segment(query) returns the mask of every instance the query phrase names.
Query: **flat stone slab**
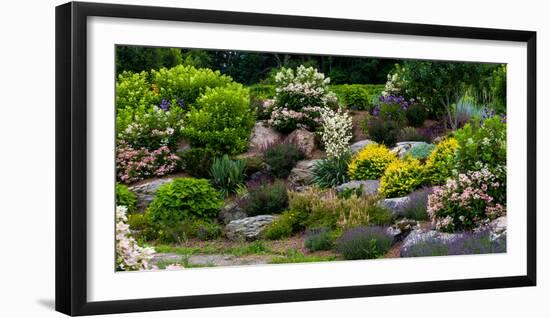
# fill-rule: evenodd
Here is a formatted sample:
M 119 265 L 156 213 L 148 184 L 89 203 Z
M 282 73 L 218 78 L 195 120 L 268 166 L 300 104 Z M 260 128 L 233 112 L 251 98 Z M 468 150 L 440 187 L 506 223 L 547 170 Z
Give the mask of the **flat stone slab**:
M 228 266 L 251 265 L 268 264 L 272 256 L 268 255 L 246 255 L 238 257 L 230 254 L 198 254 L 196 255 L 192 255 L 186 258 L 187 265 L 196 266 Z M 172 253 L 159 253 L 154 256 L 153 263 L 157 263 L 160 261 L 174 262 L 173 263 L 183 265 L 183 255 Z
M 335 188 L 336 192 L 340 193 L 346 190 L 353 189 L 357 189 L 362 188 L 362 195 L 364 196 L 373 195 L 377 194 L 380 182 L 377 180 L 354 180 L 340 185 Z
M 247 217 L 242 219 L 234 220 L 230 222 L 226 225 L 225 230 L 227 238 L 234 241 L 238 241 L 245 240 L 250 241 L 255 240 L 259 238 L 262 230 L 269 224 L 273 222 L 276 218 L 276 216 L 270 215 L 257 215 L 259 216 Z
M 144 211 L 154 198 L 154 196 L 159 187 L 174 180 L 169 176 L 168 178 L 162 178 L 149 180 L 129 187 L 129 190 L 136 194 L 137 198 L 137 207 L 138 211 Z

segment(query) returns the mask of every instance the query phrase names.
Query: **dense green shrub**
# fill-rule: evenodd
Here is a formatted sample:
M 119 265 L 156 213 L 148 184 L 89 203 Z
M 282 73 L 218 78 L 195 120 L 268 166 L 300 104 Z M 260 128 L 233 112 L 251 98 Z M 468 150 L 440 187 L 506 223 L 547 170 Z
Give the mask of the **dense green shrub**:
M 204 179 L 184 178 L 176 178 L 172 182 L 162 185 L 157 191 L 153 200 L 149 206 L 147 212 L 148 217 L 152 225 L 162 228 L 167 228 L 184 220 L 195 218 L 216 218 L 223 203 L 218 192 L 212 187 L 208 181 Z
M 335 93 L 338 99 L 339 104 L 346 108 L 349 108 L 359 110 L 371 110 L 373 106 L 372 101 L 377 96 L 371 92 L 373 91 L 369 89 L 367 85 L 353 84 L 346 84 L 342 85 L 332 85 L 331 88 Z M 380 89 L 379 95 L 382 89 Z
M 218 224 L 211 220 L 191 218 L 190 219 L 182 220 L 164 227 L 157 233 L 156 241 L 160 243 L 172 244 L 185 242 L 189 239 L 194 238 L 204 241 L 210 240 L 218 238 L 222 235 L 222 227 Z
M 148 108 L 155 104 L 157 96 L 153 90 L 148 78 L 149 76 L 148 72 L 132 73 L 134 72 L 125 71 L 118 75 L 116 82 L 116 97 L 115 101 L 117 112 L 122 109 L 127 108 L 133 109 L 141 107 L 144 108 Z
M 206 68 L 196 68 L 192 66 L 187 66 L 179 65 L 169 69 L 165 68 L 151 71 L 151 81 L 158 93 L 158 100 L 164 99 L 171 102 L 174 105 L 181 101 L 189 105 L 194 104 L 197 99 L 210 88 L 223 87 L 233 82 L 230 76 L 223 75 L 218 71 L 213 71 Z
M 385 228 L 381 227 L 368 227 L 360 226 L 346 230 L 337 242 L 336 247 L 337 251 L 347 260 L 370 259 L 378 258 L 386 254 L 392 245 L 393 237 L 387 233 Z
M 406 159 L 404 160 L 396 160 L 389 164 L 381 178 L 380 183 L 379 192 L 386 197 L 397 197 L 406 195 L 418 188 L 425 183 L 425 174 L 424 165 L 423 167 L 417 159 Z
M 348 173 L 351 180 L 365 180 L 378 179 L 383 173 L 389 164 L 397 159 L 396 155 L 388 150 L 384 145 L 369 144 L 353 157 L 348 167 Z
M 126 185 L 123 185 L 117 182 L 115 185 L 115 189 L 116 205 L 119 206 L 126 206 L 129 213 L 133 212 L 135 210 L 137 202 L 137 197 L 134 193 L 130 191 Z
M 452 138 L 446 138 L 438 143 L 426 161 L 426 171 L 428 180 L 432 185 L 444 184 L 448 178 L 452 177 L 454 173 L 456 152 L 458 148 L 458 143 L 456 139 Z
M 411 141 L 430 142 L 430 138 L 420 133 L 416 128 L 412 127 L 403 127 L 399 132 L 397 139 L 398 142 Z
M 283 182 L 279 181 L 272 184 L 267 184 L 261 185 L 255 188 L 249 189 L 249 196 L 244 209 L 249 216 L 253 216 L 263 214 L 273 214 L 280 213 L 288 207 L 288 196 L 286 186 Z
M 159 69 L 163 67 L 172 67 L 183 63 L 181 48 L 171 48 L 149 47 L 129 45 L 115 45 L 116 56 L 115 60 L 116 64 L 116 72 L 118 74 L 124 71 L 131 71 L 136 72 L 144 70 L 148 71 L 152 69 Z
M 282 213 L 275 221 L 270 224 L 266 226 L 262 232 L 263 237 L 270 240 L 275 240 L 283 238 L 288 237 L 304 228 L 302 224 L 305 217 L 302 213 L 295 211 L 289 210 Z
M 340 157 L 336 157 L 324 159 L 316 162 L 312 170 L 312 182 L 318 186 L 322 188 L 331 188 L 347 182 L 349 181 L 348 172 L 348 165 L 351 159 L 351 154 L 347 153 Z
M 506 166 L 506 125 L 498 115 L 493 118 L 486 119 L 482 124 L 477 123 L 467 124 L 462 128 L 453 133 L 458 145 L 456 152 L 456 157 L 460 159 L 455 161 L 458 172 L 464 172 L 472 170 L 479 170 L 482 164 L 492 171 L 501 166 Z
M 240 153 L 246 150 L 249 136 L 255 121 L 254 113 L 250 108 L 250 102 L 248 90 L 243 87 L 239 84 L 228 85 L 228 86 L 211 89 L 207 89 L 203 95 L 198 99 L 190 113 L 188 113 L 183 131 L 183 133 L 192 146 L 197 147 L 209 148 L 223 153 L 234 154 Z
M 212 184 L 217 188 L 224 197 L 236 191 L 238 187 L 244 185 L 245 175 L 245 162 L 241 160 L 231 160 L 226 154 L 223 157 L 214 159 L 210 171 Z
M 378 143 L 383 144 L 389 147 L 394 146 L 398 139 L 401 129 L 400 125 L 395 122 L 391 120 L 387 120 L 381 117 L 367 116 L 361 123 L 361 127 L 364 132 L 369 136 L 369 138 Z
M 267 149 L 264 153 L 264 161 L 269 167 L 270 172 L 278 178 L 286 178 L 299 160 L 303 159 L 304 157 L 303 153 L 293 144 L 289 143 L 283 143 L 281 144 L 277 144 Z
M 263 100 L 270 99 L 274 98 L 276 93 L 276 89 L 275 85 L 265 84 L 255 84 L 249 86 L 250 93 L 251 97 L 259 100 Z
M 408 156 L 415 159 L 422 160 L 426 160 L 434 150 L 435 149 L 435 145 L 426 143 L 422 142 L 424 143 L 417 144 L 415 145 L 410 149 L 406 152 L 406 156 Z
M 408 124 L 409 125 L 414 127 L 418 127 L 422 126 L 424 122 L 427 118 L 428 114 L 426 110 L 424 105 L 420 104 L 413 104 L 408 107 L 408 108 L 405 113 Z
M 313 252 L 323 250 L 330 250 L 334 245 L 334 235 L 331 230 L 332 229 L 325 227 L 313 229 L 306 231 L 304 245 L 308 250 Z
M 178 153 L 181 159 L 183 168 L 185 172 L 196 178 L 210 178 L 210 170 L 213 162 L 213 158 L 217 156 L 216 152 L 210 149 L 202 148 L 191 148 L 186 150 L 185 150 Z
M 381 103 L 378 117 L 387 121 L 393 122 L 400 127 L 404 127 L 407 121 L 406 114 L 401 105 L 397 103 Z

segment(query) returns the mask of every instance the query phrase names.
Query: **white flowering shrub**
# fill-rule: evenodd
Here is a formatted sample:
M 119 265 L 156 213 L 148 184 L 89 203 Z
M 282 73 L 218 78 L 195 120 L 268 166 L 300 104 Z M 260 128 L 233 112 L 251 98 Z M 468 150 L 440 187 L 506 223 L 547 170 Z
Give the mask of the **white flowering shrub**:
M 328 108 L 323 108 L 320 113 L 322 124 L 321 139 L 325 146 L 326 151 L 328 158 L 339 158 L 349 151 L 349 143 L 352 137 L 352 119 L 347 112 L 339 108 L 336 112 Z
M 144 248 L 139 246 L 133 237 L 131 237 L 131 233 L 127 221 L 127 207 L 123 206 L 116 206 L 116 270 L 121 271 L 144 270 L 154 269 L 150 262 L 155 252 L 154 248 Z
M 269 123 L 278 130 L 284 132 L 289 132 L 297 128 L 305 128 L 311 130 L 315 130 L 320 124 L 320 112 L 323 107 L 337 105 L 337 100 L 336 95 L 329 90 L 330 77 L 325 78 L 324 74 L 319 72 L 314 68 L 301 65 L 295 70 L 288 68 L 283 68 L 280 72 L 276 74 L 275 80 L 277 86 L 273 110 Z

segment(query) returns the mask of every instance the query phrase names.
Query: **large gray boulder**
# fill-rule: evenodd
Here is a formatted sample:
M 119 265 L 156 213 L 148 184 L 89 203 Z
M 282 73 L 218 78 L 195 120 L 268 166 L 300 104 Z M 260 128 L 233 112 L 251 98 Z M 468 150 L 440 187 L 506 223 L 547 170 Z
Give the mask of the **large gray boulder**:
M 339 193 L 343 192 L 347 190 L 356 189 L 362 188 L 362 195 L 365 196 L 373 195 L 377 194 L 380 182 L 377 180 L 354 180 L 340 185 L 335 188 L 336 192 Z
M 284 142 L 293 144 L 299 149 L 300 149 L 307 158 L 310 158 L 316 148 L 315 141 L 315 133 L 308 131 L 304 129 L 296 129 L 286 137 Z
M 269 146 L 281 142 L 283 138 L 282 134 L 281 134 L 271 127 L 267 125 L 266 121 L 257 121 L 252 130 L 251 135 L 249 141 L 249 147 L 248 152 L 253 153 L 262 153 Z
M 351 150 L 354 154 L 358 152 L 365 147 L 370 144 L 375 144 L 375 142 L 371 140 L 367 139 L 366 139 L 355 142 L 350 147 Z
M 426 243 L 433 245 L 440 244 L 448 246 L 458 240 L 462 239 L 463 234 L 459 233 L 446 233 L 440 232 L 433 230 L 429 230 L 418 229 L 411 231 L 409 235 L 404 239 L 403 244 L 400 250 L 400 254 L 404 257 L 409 256 L 415 256 L 410 254 L 410 250 L 420 244 L 420 246 L 426 245 Z
M 407 207 L 409 202 L 410 202 L 410 198 L 407 196 L 403 197 L 391 198 L 387 198 L 380 201 L 380 205 L 390 210 L 391 211 L 393 216 L 395 217 L 403 215 L 404 212 Z
M 146 180 L 136 185 L 130 186 L 129 189 L 131 191 L 137 196 L 137 211 L 144 211 L 154 198 L 154 196 L 159 187 L 174 180 L 173 178 L 169 177 L 165 178 Z
M 247 217 L 244 208 L 248 200 L 248 196 L 241 198 L 231 202 L 226 203 L 224 207 L 223 206 L 219 213 L 218 219 L 226 225 L 232 221 L 242 219 Z
M 251 241 L 260 238 L 261 231 L 268 225 L 272 223 L 276 218 L 275 216 L 271 215 L 257 215 L 259 216 L 249 217 L 237 220 L 230 221 L 226 226 L 225 231 L 227 238 L 233 241 Z
M 320 159 L 316 159 L 312 160 L 304 160 L 297 162 L 296 166 L 292 169 L 289 175 L 288 179 L 290 183 L 294 186 L 302 186 L 307 185 L 311 183 L 312 175 L 312 170 L 316 163 Z

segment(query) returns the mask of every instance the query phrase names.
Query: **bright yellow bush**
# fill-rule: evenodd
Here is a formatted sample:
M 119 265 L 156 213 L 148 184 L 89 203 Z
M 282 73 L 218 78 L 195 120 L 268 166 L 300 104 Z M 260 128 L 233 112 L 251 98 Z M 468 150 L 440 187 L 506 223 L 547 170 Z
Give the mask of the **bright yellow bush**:
M 455 168 L 455 156 L 459 146 L 457 140 L 454 138 L 446 138 L 437 144 L 435 148 L 426 161 L 426 170 L 427 178 L 430 184 L 436 185 L 445 183 L 447 179 L 451 177 Z
M 352 160 L 348 166 L 348 173 L 351 180 L 367 180 L 378 179 L 383 173 L 388 165 L 397 159 L 396 154 L 392 153 L 383 145 L 372 144 L 368 145 L 352 158 Z
M 417 159 L 407 159 L 405 160 L 396 160 L 389 164 L 381 178 L 380 183 L 379 192 L 386 197 L 395 197 L 404 196 L 410 193 L 425 183 L 425 169 Z

